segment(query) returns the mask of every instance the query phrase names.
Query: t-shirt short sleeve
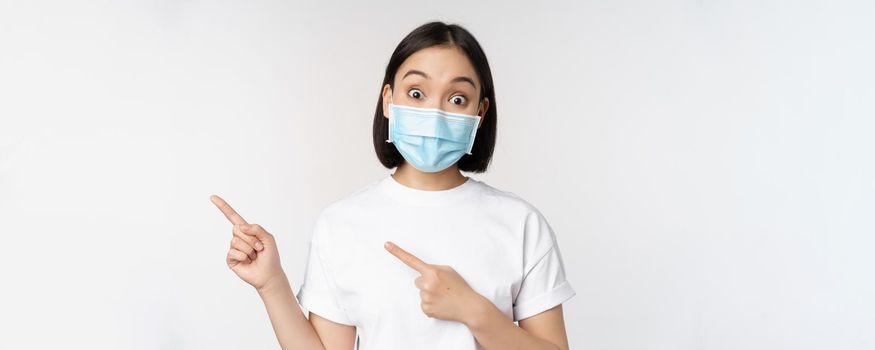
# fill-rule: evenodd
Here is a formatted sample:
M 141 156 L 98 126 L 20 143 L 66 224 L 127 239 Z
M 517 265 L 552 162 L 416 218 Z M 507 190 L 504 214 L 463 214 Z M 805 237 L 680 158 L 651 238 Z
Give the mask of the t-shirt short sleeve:
M 546 220 L 539 212 L 535 211 L 527 217 L 525 237 L 525 254 L 524 273 L 518 294 L 514 299 L 513 310 L 514 321 L 518 321 L 535 315 L 552 308 L 566 301 L 575 295 L 575 291 L 566 279 L 564 264 L 555 235 Z
M 322 259 L 319 240 L 320 230 L 324 229 L 320 219 L 317 223 L 309 244 L 309 250 L 303 282 L 296 296 L 299 303 L 304 310 L 306 315 L 308 311 L 334 322 L 349 325 L 353 325 L 337 298 L 336 287 L 332 281 L 330 271 Z

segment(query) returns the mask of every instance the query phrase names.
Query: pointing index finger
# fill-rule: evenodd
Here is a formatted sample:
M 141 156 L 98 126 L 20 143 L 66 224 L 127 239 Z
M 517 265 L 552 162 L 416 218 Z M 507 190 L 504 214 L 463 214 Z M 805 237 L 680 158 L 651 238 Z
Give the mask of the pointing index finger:
M 386 242 L 383 247 L 403 262 L 410 267 L 419 272 L 423 274 L 429 265 L 410 253 L 390 242 Z
M 225 201 L 220 197 L 216 195 L 211 195 L 210 199 L 213 204 L 221 211 L 232 224 L 247 224 L 247 222 Z

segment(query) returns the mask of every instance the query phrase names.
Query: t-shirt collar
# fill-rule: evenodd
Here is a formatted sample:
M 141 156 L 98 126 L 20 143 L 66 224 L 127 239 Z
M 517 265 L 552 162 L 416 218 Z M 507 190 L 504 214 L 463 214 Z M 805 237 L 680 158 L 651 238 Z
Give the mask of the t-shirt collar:
M 460 185 L 449 189 L 436 191 L 415 189 L 402 184 L 389 173 L 379 184 L 379 188 L 387 194 L 400 202 L 407 204 L 421 206 L 438 206 L 447 205 L 458 202 L 473 193 L 477 184 L 477 180 L 466 176 L 466 181 Z

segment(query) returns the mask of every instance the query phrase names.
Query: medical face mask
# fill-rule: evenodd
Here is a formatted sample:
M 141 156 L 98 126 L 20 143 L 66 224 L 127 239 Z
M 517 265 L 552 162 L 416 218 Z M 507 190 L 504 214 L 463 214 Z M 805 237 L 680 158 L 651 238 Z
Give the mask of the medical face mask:
M 410 107 L 389 103 L 389 134 L 387 142 L 393 143 L 405 160 L 420 171 L 432 173 L 441 171 L 456 163 L 465 154 L 471 154 L 477 130 L 481 117 L 447 112 L 439 109 Z

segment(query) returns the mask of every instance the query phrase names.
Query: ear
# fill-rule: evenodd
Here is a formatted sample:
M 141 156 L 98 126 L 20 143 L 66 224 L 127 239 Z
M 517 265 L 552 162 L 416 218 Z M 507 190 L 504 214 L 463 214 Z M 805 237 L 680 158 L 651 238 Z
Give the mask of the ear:
M 389 100 L 391 93 L 392 95 L 392 90 L 389 84 L 385 84 L 382 91 L 382 106 L 383 116 L 388 119 Z
M 481 123 L 478 124 L 478 130 L 482 122 L 482 118 L 485 118 L 485 115 L 489 107 L 489 99 L 485 97 L 484 96 L 482 104 L 479 111 L 478 110 L 478 114 L 481 118 Z

